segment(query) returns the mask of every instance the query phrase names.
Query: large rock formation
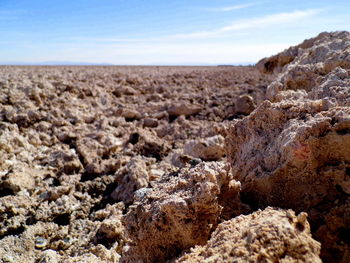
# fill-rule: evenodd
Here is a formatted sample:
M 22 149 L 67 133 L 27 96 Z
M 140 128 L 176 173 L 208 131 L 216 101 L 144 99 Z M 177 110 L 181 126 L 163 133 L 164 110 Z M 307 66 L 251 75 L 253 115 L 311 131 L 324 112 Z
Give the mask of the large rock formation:
M 267 87 L 267 98 L 271 101 L 265 101 L 250 115 L 231 126 L 227 140 L 228 157 L 234 178 L 242 183 L 242 198 L 254 207 L 264 207 L 270 205 L 286 208 L 292 208 L 297 211 L 308 211 L 315 236 L 322 244 L 322 257 L 328 262 L 346 262 L 350 260 L 350 251 L 348 235 L 350 231 L 349 215 L 350 211 L 350 96 L 350 79 L 349 75 L 350 61 L 350 34 L 346 32 L 322 33 L 314 39 L 309 40 L 297 47 L 292 48 L 278 55 L 263 61 L 279 67 L 285 64 L 277 61 L 293 61 L 283 67 L 279 76 Z M 293 58 L 286 59 L 291 53 Z

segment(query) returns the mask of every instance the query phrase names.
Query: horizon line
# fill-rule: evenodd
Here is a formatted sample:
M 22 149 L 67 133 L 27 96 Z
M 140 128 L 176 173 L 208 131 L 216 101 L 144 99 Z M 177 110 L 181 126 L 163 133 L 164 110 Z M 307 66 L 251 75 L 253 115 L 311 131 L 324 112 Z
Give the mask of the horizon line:
M 122 64 L 104 63 L 82 62 L 0 62 L 0 66 L 249 66 L 254 65 L 258 62 L 244 62 L 222 63 L 202 63 L 198 62 L 190 63 L 163 63 L 131 64 Z

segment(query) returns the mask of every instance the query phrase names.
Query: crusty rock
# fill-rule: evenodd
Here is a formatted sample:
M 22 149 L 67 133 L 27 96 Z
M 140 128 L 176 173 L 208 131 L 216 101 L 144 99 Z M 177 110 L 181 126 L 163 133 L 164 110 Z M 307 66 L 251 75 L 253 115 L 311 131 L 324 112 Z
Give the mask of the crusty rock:
M 199 105 L 194 105 L 183 103 L 178 103 L 180 104 L 173 105 L 168 108 L 168 113 L 170 116 L 174 116 L 176 117 L 182 115 L 187 116 L 199 113 L 202 109 Z
M 173 262 L 186 262 L 190 263 L 201 262 L 311 262 L 322 262 L 319 257 L 320 251 L 320 243 L 312 239 L 306 213 L 300 213 L 297 217 L 292 210 L 286 210 L 276 209 L 268 207 L 263 211 L 258 211 L 246 216 L 242 215 L 219 224 L 217 228 L 213 233 L 207 244 L 201 246 L 197 246 Z
M 324 68 L 329 70 L 329 66 L 334 69 L 337 66 L 349 66 L 347 59 L 350 51 L 346 49 L 349 44 L 349 32 L 343 31 L 339 31 L 337 32 L 323 32 L 314 38 L 308 39 L 296 46 L 293 46 L 274 56 L 260 60 L 256 66 L 261 72 L 268 73 L 273 73 L 271 72 L 279 73 L 284 70 L 291 64 L 301 64 L 312 63 L 316 63 L 320 62 L 325 63 Z
M 122 201 L 129 205 L 133 200 L 134 192 L 139 189 L 148 186 L 150 179 L 149 173 L 147 169 L 146 161 L 142 157 L 137 156 L 129 161 L 123 168 L 119 169 L 116 175 L 116 182 L 118 185 L 116 189 L 112 192 L 111 197 L 115 200 Z
M 165 156 L 169 151 L 171 148 L 169 142 L 157 136 L 155 132 L 151 130 L 142 129 L 138 129 L 137 131 L 131 134 L 129 138 L 129 142 L 133 145 L 133 150 L 143 156 L 156 158 L 158 160 Z
M 77 222 L 72 229 L 68 232 L 68 228 L 60 227 L 52 223 L 39 223 L 29 226 L 20 236 L 7 236 L 0 241 L 0 258 L 4 261 L 5 258 L 10 258 L 14 260 L 11 262 L 27 262 L 31 263 L 42 262 L 48 262 L 52 263 L 59 262 L 85 262 L 89 263 L 98 262 L 117 262 L 120 256 L 112 250 L 110 251 L 100 245 L 94 246 L 90 248 L 85 248 L 86 254 L 80 251 L 83 244 L 78 240 L 76 238 L 77 232 L 84 232 L 85 235 L 88 235 L 87 231 L 83 231 L 82 222 Z M 80 248 L 74 251 L 70 256 L 63 256 L 56 252 L 58 250 L 70 250 L 75 245 Z M 90 226 L 84 230 L 94 231 L 92 224 L 90 222 Z M 79 223 L 80 223 L 80 229 L 74 227 L 78 227 Z M 38 246 L 40 240 L 41 246 Z
M 350 221 L 350 199 L 341 197 L 327 206 L 331 206 L 329 210 L 321 206 L 309 211 L 309 221 L 314 225 L 319 226 L 313 233 L 314 238 L 321 243 L 321 255 L 324 262 L 348 262 L 350 250 L 349 246 L 348 237 Z
M 308 92 L 317 85 L 316 81 L 319 76 L 326 75 L 337 67 L 341 67 L 345 69 L 350 69 L 350 32 L 335 32 L 333 33 L 322 33 L 314 39 L 309 40 L 312 45 L 309 45 L 297 47 L 298 51 L 293 61 L 285 67 L 281 74 L 271 83 L 267 89 L 267 98 L 272 101 L 280 101 L 276 97 L 281 91 L 292 90 L 304 90 Z
M 314 209 L 322 211 L 320 221 L 311 217 L 311 222 L 316 229 L 324 224 L 326 216 L 333 204 L 339 198 L 344 201 L 348 200 L 350 179 L 348 175 L 350 168 L 350 107 L 333 107 L 330 99 L 312 100 L 287 100 L 277 103 L 264 102 L 247 118 L 240 121 L 230 129 L 227 141 L 228 149 L 228 158 L 231 164 L 234 178 L 242 183 L 242 196 L 252 205 L 263 207 L 269 205 L 295 209 L 297 211 L 307 211 Z M 322 257 L 332 261 L 331 251 L 336 250 L 341 254 L 340 258 L 348 256 L 349 246 L 344 243 L 328 243 L 331 247 L 323 246 Z M 339 242 L 344 238 L 333 230 L 324 235 Z M 332 220 L 338 221 L 349 212 L 349 208 L 343 208 Z M 347 227 L 341 227 L 336 231 L 349 231 Z
M 271 100 L 263 103 L 246 118 L 231 126 L 227 140 L 228 159 L 231 165 L 234 178 L 242 183 L 242 198 L 254 207 L 264 207 L 269 205 L 293 209 L 297 211 L 307 211 L 310 215 L 310 222 L 315 232 L 315 237 L 322 242 L 321 257 L 328 262 L 346 262 L 350 260 L 350 248 L 344 236 L 338 233 L 350 231 L 344 219 L 349 213 L 349 191 L 350 179 L 348 175 L 350 168 L 350 115 L 349 98 L 350 36 L 349 32 L 337 32 L 333 33 L 324 33 L 300 46 L 292 62 L 280 70 L 281 74 L 267 88 L 267 98 Z M 333 253 L 339 255 L 335 259 Z
M 140 112 L 136 111 L 138 110 L 130 109 L 122 109 L 120 115 L 126 119 L 127 120 L 137 120 L 141 119 L 142 116 L 141 116 Z
M 314 237 L 322 243 L 321 256 L 326 261 L 348 262 L 350 253 L 348 242 L 350 205 L 349 160 L 349 32 L 322 33 L 259 64 L 264 72 L 281 73 L 267 89 L 267 97 L 272 101 L 264 102 L 266 87 L 275 74 L 261 74 L 253 67 L 174 68 L 112 67 L 89 68 L 75 67 L 20 67 L 1 67 L 0 85 L 0 261 L 117 262 L 123 252 L 122 261 L 166 261 L 186 252 L 195 245 L 204 246 L 194 248 L 193 257 L 210 261 L 213 257 L 208 251 L 218 253 L 217 257 L 226 257 L 225 250 L 229 242 L 220 244 L 221 236 L 230 236 L 229 230 L 236 230 L 238 239 L 233 244 L 241 251 L 252 251 L 241 237 L 240 226 L 258 231 L 276 229 L 281 232 L 266 246 L 273 245 L 273 255 L 279 255 L 280 242 L 304 245 L 305 249 L 284 250 L 286 256 L 275 260 L 306 261 L 304 253 L 317 262 L 310 236 L 300 231 L 304 216 L 295 217 L 293 212 L 271 210 L 268 215 L 272 222 L 262 221 L 258 212 L 244 218 L 238 224 L 233 217 L 250 212 L 250 207 L 240 202 L 240 182 L 234 180 L 233 176 L 242 181 L 242 200 L 255 209 L 272 205 L 308 212 Z M 218 160 L 224 156 L 222 137 L 228 135 L 228 150 L 232 173 L 221 163 L 206 163 L 207 160 Z M 121 223 L 123 212 L 128 242 Z M 294 234 L 287 242 L 285 233 Z M 246 116 L 244 120 L 231 119 Z M 284 229 L 289 223 L 293 227 Z M 258 254 L 264 256 L 260 248 Z
M 59 172 L 63 172 L 66 174 L 72 174 L 79 173 L 82 169 L 83 167 L 76 152 L 71 150 L 67 147 L 63 147 L 63 149 L 61 149 L 53 150 L 49 156 L 41 162 L 46 163 L 53 167 L 57 168 Z
M 22 228 L 16 235 L 9 235 L 2 237 L 0 241 L 0 259 L 10 258 L 15 260 L 11 262 L 27 262 L 31 263 L 42 262 L 85 262 L 89 263 L 98 262 L 117 262 L 120 257 L 119 253 L 124 242 L 121 236 L 123 229 L 120 219 L 122 215 L 123 206 L 119 204 L 114 204 L 95 212 L 92 217 L 100 219 L 95 222 L 87 219 L 80 219 L 74 220 L 69 224 L 56 222 L 47 222 L 39 221 Z M 58 253 L 63 251 L 66 253 Z
M 38 204 L 37 202 L 31 198 L 26 194 L 22 195 L 10 196 L 5 196 L 0 198 L 0 212 L 1 216 L 0 231 L 0 237 L 2 237 L 14 233 L 23 231 L 26 221 L 34 211 L 32 207 Z
M 236 99 L 235 106 L 235 110 L 236 114 L 238 114 L 249 115 L 256 107 L 256 105 L 253 98 L 251 96 L 247 95 L 241 95 Z
M 211 137 L 205 138 L 204 138 L 200 140 L 192 140 L 185 144 L 184 147 L 184 154 L 189 155 L 196 158 L 201 158 L 202 160 L 209 161 L 215 161 L 219 160 L 225 155 L 224 142 L 224 137 L 220 135 L 219 135 Z
M 144 118 L 143 121 L 143 125 L 146 127 L 154 128 L 158 126 L 159 123 L 157 119 L 153 118 Z
M 350 167 L 350 136 L 347 131 L 350 127 L 350 109 L 346 107 L 341 108 L 327 109 L 327 101 L 321 100 L 314 101 L 285 101 L 275 104 L 266 101 L 253 113 L 247 118 L 242 120 L 232 127 L 227 141 L 228 155 L 234 177 L 242 182 L 243 191 L 258 204 L 288 207 L 301 211 L 312 207 L 318 204 L 328 196 L 330 189 L 335 189 L 336 186 L 341 186 L 344 193 L 348 193 L 346 172 Z
M 317 79 L 318 85 L 315 85 L 313 89 L 308 93 L 307 97 L 311 99 L 315 100 L 323 98 L 332 98 L 332 103 L 336 106 L 345 106 L 350 107 L 350 88 L 349 90 L 350 84 L 350 71 L 342 68 L 338 67 L 332 71 L 325 76 L 320 77 Z
M 42 263 L 46 262 L 47 263 L 58 263 L 61 258 L 61 256 L 55 251 L 51 249 L 49 249 L 44 251 L 43 251 L 40 256 L 38 260 L 38 262 Z M 29 259 L 27 258 L 26 258 L 27 260 Z
M 119 151 L 121 144 L 120 140 L 112 140 L 103 134 L 97 133 L 93 133 L 86 136 L 78 136 L 74 146 L 76 148 L 77 154 L 80 158 L 84 167 L 84 173 L 87 178 L 92 178 L 102 174 L 113 173 L 117 171 L 120 167 L 123 161 L 119 157 L 118 159 L 112 156 L 111 156 Z M 102 142 L 102 138 L 105 140 Z M 67 166 L 67 163 L 64 164 Z
M 10 190 L 14 193 L 16 193 L 20 191 L 25 189 L 30 191 L 31 189 L 32 191 L 35 186 L 35 173 L 39 173 L 41 172 L 35 169 L 31 169 L 27 168 L 28 169 L 21 168 L 23 169 L 15 171 L 17 170 L 12 171 L 5 176 L 4 175 L 3 180 L 2 187 L 3 187 Z
M 136 95 L 138 93 L 135 89 L 130 86 L 119 86 L 114 89 L 113 94 L 118 97 L 121 97 L 123 95 L 127 95 L 131 96 L 132 95 Z
M 230 197 L 231 207 L 236 207 L 239 211 L 240 203 L 238 198 L 240 185 L 231 181 L 224 164 L 218 163 L 201 163 L 192 169 L 186 169 L 178 174 L 170 174 L 165 177 L 151 189 L 142 188 L 137 193 L 134 205 L 123 219 L 126 229 L 127 234 L 131 241 L 124 249 L 122 256 L 121 262 L 134 262 L 141 261 L 145 262 L 164 261 L 173 257 L 183 250 L 197 244 L 204 244 L 218 223 L 222 209 L 220 205 L 220 195 L 225 193 L 221 191 L 231 191 Z

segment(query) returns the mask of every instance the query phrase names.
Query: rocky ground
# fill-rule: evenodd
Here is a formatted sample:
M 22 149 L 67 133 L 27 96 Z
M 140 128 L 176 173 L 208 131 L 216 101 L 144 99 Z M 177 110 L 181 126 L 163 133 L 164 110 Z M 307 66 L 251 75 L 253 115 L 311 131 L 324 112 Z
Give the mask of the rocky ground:
M 6 262 L 303 262 L 350 262 L 350 35 L 347 31 L 321 34 L 270 58 L 263 59 L 253 67 L 0 67 L 0 260 Z

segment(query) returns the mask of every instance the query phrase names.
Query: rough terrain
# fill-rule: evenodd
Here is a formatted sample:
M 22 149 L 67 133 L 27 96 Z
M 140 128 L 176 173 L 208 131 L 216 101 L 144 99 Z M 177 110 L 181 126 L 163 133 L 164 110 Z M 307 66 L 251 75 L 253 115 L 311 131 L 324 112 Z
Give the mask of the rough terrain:
M 285 208 L 292 208 L 297 212 L 304 211 L 308 213 L 314 237 L 322 243 L 321 257 L 328 262 L 348 262 L 350 258 L 349 238 L 350 234 L 350 98 L 350 35 L 347 31 L 346 32 L 323 33 L 316 37 L 273 57 L 258 62 L 259 70 L 281 71 L 277 78 L 268 86 L 266 95 L 268 100 L 262 103 L 251 115 L 231 126 L 227 138 L 227 152 L 234 179 L 242 183 L 242 198 L 253 207 L 260 208 L 270 205 Z M 288 56 L 291 63 L 282 66 L 279 61 L 284 61 Z
M 347 31 L 321 34 L 270 58 L 263 59 L 254 67 L 0 67 L 0 260 L 7 262 L 278 262 L 349 262 L 350 258 L 350 52 L 350 35 Z

